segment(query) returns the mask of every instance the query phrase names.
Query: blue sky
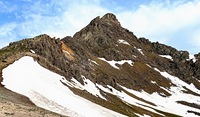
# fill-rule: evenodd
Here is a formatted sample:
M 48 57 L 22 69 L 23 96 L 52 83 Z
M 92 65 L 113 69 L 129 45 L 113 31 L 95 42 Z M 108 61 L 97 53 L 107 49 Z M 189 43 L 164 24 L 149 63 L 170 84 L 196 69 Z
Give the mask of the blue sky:
M 180 50 L 186 50 L 193 54 L 200 52 L 200 0 L 58 0 L 0 0 L 0 48 L 4 46 L 8 45 L 8 43 L 26 38 L 33 37 L 45 33 L 53 37 L 57 37 L 61 38 L 67 36 L 73 36 L 73 34 L 81 29 L 87 25 L 91 20 L 97 16 L 102 16 L 107 13 L 110 12 L 115 14 L 120 22 L 122 26 L 130 30 L 138 37 L 145 37 L 154 42 L 157 41 L 174 47 Z

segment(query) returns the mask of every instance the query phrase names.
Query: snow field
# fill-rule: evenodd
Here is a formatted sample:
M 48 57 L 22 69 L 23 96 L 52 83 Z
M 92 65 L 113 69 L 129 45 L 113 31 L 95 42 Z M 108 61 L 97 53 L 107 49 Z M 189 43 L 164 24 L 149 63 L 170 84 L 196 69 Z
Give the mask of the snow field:
M 23 95 L 29 98 L 32 102 L 38 106 L 51 111 L 65 115 L 75 117 L 100 117 L 104 116 L 111 117 L 123 117 L 124 115 L 117 113 L 113 111 L 100 106 L 74 94 L 68 87 L 62 84 L 63 76 L 61 76 L 46 69 L 42 67 L 35 61 L 34 61 L 32 57 L 26 56 L 20 59 L 7 67 L 7 68 L 3 69 L 3 79 L 2 84 L 5 85 L 5 88 L 9 89 L 15 92 Z M 86 89 L 91 91 L 95 90 L 88 80 L 85 81 L 88 82 L 89 86 L 83 87 Z
M 144 56 L 145 56 L 142 50 L 143 49 L 136 49 Z
M 173 60 L 172 56 L 168 55 L 158 55 L 161 57 L 166 58 L 172 61 L 173 61 Z
M 98 58 L 101 60 L 106 62 L 112 66 L 112 67 L 116 69 L 121 69 L 117 66 L 116 65 L 116 64 L 123 65 L 124 63 L 128 63 L 129 65 L 133 66 L 134 63 L 130 60 L 125 60 L 117 61 L 111 60 L 113 61 L 109 61 L 104 58 Z
M 120 39 L 119 38 L 118 43 L 125 44 L 130 46 L 130 44 L 126 41 L 122 39 Z
M 177 103 L 177 101 L 183 101 L 200 105 L 200 97 L 193 95 L 184 93 L 185 87 L 198 94 L 200 94 L 200 91 L 192 84 L 188 84 L 182 81 L 178 78 L 169 74 L 166 72 L 162 72 L 155 68 L 151 68 L 159 72 L 163 76 L 172 82 L 176 86 L 172 86 L 168 89 L 160 87 L 171 94 L 171 96 L 163 97 L 156 92 L 152 94 L 142 91 L 136 91 L 125 87 L 120 85 L 123 89 L 136 96 L 150 102 L 154 103 L 157 106 L 154 106 L 134 98 L 122 91 L 119 91 L 110 86 L 104 87 L 98 84 L 95 84 L 84 76 L 81 76 L 84 82 L 84 86 L 80 83 L 74 78 L 71 79 L 71 81 L 67 81 L 65 78 L 42 67 L 38 63 L 34 61 L 32 57 L 25 56 L 20 59 L 7 67 L 8 68 L 3 69 L 3 78 L 2 84 L 8 89 L 26 96 L 36 105 L 45 109 L 53 111 L 64 115 L 76 117 L 98 117 L 104 116 L 109 117 L 116 117 L 125 116 L 108 109 L 107 109 L 89 101 L 81 97 L 74 94 L 67 86 L 73 87 L 81 90 L 85 90 L 91 94 L 105 100 L 107 99 L 101 95 L 100 90 L 111 94 L 116 96 L 125 102 L 145 109 L 154 113 L 164 116 L 164 115 L 154 110 L 157 109 L 162 111 L 171 113 L 186 117 L 197 117 L 193 113 L 189 113 L 186 111 L 191 110 L 199 113 L 199 109 L 194 108 Z M 123 63 L 128 62 L 132 66 L 133 62 L 128 60 L 118 61 L 107 61 L 103 58 L 98 58 L 119 69 L 115 64 Z M 151 81 L 151 83 L 155 84 L 155 81 Z M 142 116 L 149 116 L 147 115 L 139 115 Z M 68 86 L 63 85 L 63 83 L 67 85 Z

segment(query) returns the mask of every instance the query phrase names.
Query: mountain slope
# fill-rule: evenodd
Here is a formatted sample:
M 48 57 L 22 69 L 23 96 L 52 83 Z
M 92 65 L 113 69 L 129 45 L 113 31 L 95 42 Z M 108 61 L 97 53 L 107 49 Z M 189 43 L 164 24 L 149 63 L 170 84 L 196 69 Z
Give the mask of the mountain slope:
M 41 66 L 34 62 L 33 58 L 26 56 L 25 56 L 11 65 L 5 69 L 3 71 L 3 77 L 7 78 L 1 83 L 7 88 L 10 89 L 15 92 L 22 94 L 28 97 L 34 103 L 40 107 L 60 113 L 66 115 L 75 117 L 78 116 L 105 115 L 109 115 L 114 117 L 117 116 L 123 116 L 115 113 L 92 103 L 86 100 L 85 99 L 73 94 L 69 89 L 60 82 L 64 80 L 63 77 L 51 72 L 46 69 L 42 68 Z M 12 80 L 14 76 L 18 80 Z M 23 73 L 25 72 L 26 74 Z M 92 113 L 87 113 L 90 112 Z
M 101 18 L 97 17 L 91 21 L 88 25 L 78 32 L 72 37 L 68 36 L 62 39 L 58 39 L 52 38 L 45 34 L 30 39 L 26 39 L 12 43 L 7 47 L 0 50 L 0 55 L 2 74 L 2 85 L 6 88 L 26 96 L 35 104 L 43 108 L 68 116 L 101 116 L 105 115 L 124 116 L 163 116 L 199 116 L 200 104 L 200 64 L 200 53 L 192 56 L 186 51 L 179 51 L 172 47 L 163 44 L 151 42 L 147 39 L 143 38 L 138 38 L 131 32 L 121 26 L 115 15 L 108 13 Z M 27 68 L 22 71 L 18 69 L 24 65 L 17 62 L 24 60 L 24 56 L 29 56 L 39 63 L 35 69 L 30 65 L 33 61 L 27 64 Z M 43 70 L 37 71 L 40 68 L 49 70 L 55 74 L 59 74 L 59 78 L 48 73 L 49 78 L 45 79 Z M 86 101 L 88 106 L 84 105 L 85 109 L 94 109 L 93 112 L 99 111 L 99 113 L 93 113 L 89 110 L 81 111 L 83 109 L 76 105 L 80 105 Z M 19 68 L 13 67 L 20 71 L 14 70 L 8 71 L 11 67 L 19 63 Z M 26 82 L 32 72 L 36 80 L 31 79 Z M 49 82 L 54 80 L 60 86 L 55 86 Z M 27 92 L 28 89 L 34 91 L 30 96 Z M 24 84 L 24 88 L 18 88 L 20 83 Z M 37 86 L 36 88 L 30 88 L 31 84 Z M 42 100 L 47 98 L 49 103 L 44 104 L 47 100 Z M 61 92 L 54 96 L 52 93 Z M 29 68 L 30 72 L 23 72 Z M 56 100 L 57 98 L 61 98 L 61 100 Z M 51 88 L 54 88 L 51 93 Z M 20 78 L 25 78 L 25 80 Z M 56 108 L 51 108 L 56 106 Z

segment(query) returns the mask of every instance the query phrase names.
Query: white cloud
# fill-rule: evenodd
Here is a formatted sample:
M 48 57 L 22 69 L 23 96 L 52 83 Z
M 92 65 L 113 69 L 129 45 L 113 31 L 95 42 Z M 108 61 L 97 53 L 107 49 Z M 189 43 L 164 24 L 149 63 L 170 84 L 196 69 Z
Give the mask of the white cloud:
M 170 32 L 170 33 L 178 30 L 182 28 L 197 22 L 198 24 L 199 22 L 200 16 L 200 12 L 198 12 L 200 9 L 200 1 L 198 4 L 192 3 L 188 2 L 190 3 L 183 4 L 175 7 L 169 8 L 171 7 L 165 7 L 164 4 L 158 3 L 159 4 L 142 5 L 138 10 L 134 12 L 129 11 L 127 12 L 119 13 L 119 16 L 121 16 L 121 20 L 123 21 L 124 20 L 128 20 L 125 22 L 121 22 L 127 27 L 134 30 L 141 35 L 141 34 L 150 33 L 154 33 L 158 31 L 163 33 L 164 32 Z M 125 16 L 129 16 L 129 18 L 123 19 L 124 17 Z M 129 24 L 131 23 L 132 25 Z
M 17 6 L 16 5 L 12 5 L 10 4 L 6 1 L 2 1 L 0 0 L 0 13 L 10 13 L 17 9 Z
M 0 27 L 0 33 L 1 31 L 0 36 L 0 48 L 1 48 L 8 45 L 8 43 L 13 41 L 17 39 L 17 36 L 16 38 L 17 35 L 13 35 L 13 31 L 14 31 L 17 25 L 16 23 L 8 23 L 10 24 L 5 24 L 1 26 Z
M 137 10 L 133 11 L 127 11 L 119 13 L 118 12 L 119 20 L 120 20 L 122 25 L 127 28 L 133 31 L 136 35 L 140 37 L 143 36 L 153 41 L 157 41 L 170 44 L 169 42 L 173 40 L 176 40 L 176 42 L 181 41 L 195 40 L 196 39 L 191 39 L 193 30 L 194 32 L 198 28 L 193 26 L 198 25 L 200 24 L 200 0 L 195 0 L 197 1 L 189 2 L 180 2 L 180 1 L 173 3 L 160 3 L 152 2 L 151 4 L 147 5 L 141 5 Z M 180 40 L 178 36 L 183 37 L 184 34 L 187 38 Z M 187 29 L 191 29 L 186 32 L 182 34 L 181 33 L 181 31 Z M 196 43 L 195 44 L 200 47 L 200 44 Z M 177 34 L 181 34 L 181 35 L 182 36 L 178 35 Z M 175 37 L 177 38 L 172 38 Z
M 192 35 L 191 39 L 192 39 L 193 44 L 197 44 L 200 45 L 200 27 L 199 30 L 195 31 Z
M 47 3 L 43 3 L 43 1 L 38 0 L 40 1 L 35 1 L 30 8 L 27 7 L 28 10 L 23 11 L 21 15 L 17 14 L 18 17 L 23 17 L 24 21 L 17 23 L 8 23 L 7 26 L 2 26 L 1 25 L 0 30 L 2 33 L 0 35 L 0 47 L 6 45 L 10 42 L 16 40 L 20 40 L 18 39 L 33 37 L 44 33 L 49 35 L 52 37 L 57 37 L 62 38 L 66 36 L 73 36 L 74 33 L 78 31 L 84 27 L 94 18 L 99 15 L 102 15 L 108 12 L 106 9 L 99 6 L 99 2 L 95 0 L 91 1 L 84 0 L 80 1 L 63 0 L 58 2 L 53 0 Z
M 190 41 L 188 38 L 188 44 L 192 45 L 192 47 L 187 48 L 189 49 L 193 52 L 191 53 L 199 53 L 200 51 L 200 27 L 199 29 L 195 31 L 191 34 L 193 36 L 190 37 Z
M 32 2 L 32 0 L 22 0 L 20 1 L 28 2 Z
M 34 3 L 33 6 L 35 6 L 28 11 L 23 14 L 25 19 L 27 19 L 23 22 L 18 24 L 18 29 L 20 33 L 20 35 L 34 36 L 42 33 L 46 33 L 52 36 L 61 37 L 68 36 L 66 35 L 71 35 L 71 36 L 85 26 L 94 18 L 99 15 L 104 15 L 107 11 L 107 10 L 98 6 L 98 2 L 95 4 L 91 4 L 91 1 L 82 0 L 83 4 L 80 4 L 77 0 L 77 2 L 68 3 L 67 5 L 65 4 L 61 1 L 62 4 L 58 4 L 57 1 L 46 4 L 42 4 L 42 2 L 40 1 Z M 52 7 L 52 5 L 58 5 L 56 9 L 58 13 L 54 15 L 51 14 L 52 11 L 47 7 Z M 62 9 L 62 12 L 59 12 L 60 9 Z M 67 8 L 63 9 L 65 5 L 66 7 Z M 37 10 L 40 9 L 39 11 Z

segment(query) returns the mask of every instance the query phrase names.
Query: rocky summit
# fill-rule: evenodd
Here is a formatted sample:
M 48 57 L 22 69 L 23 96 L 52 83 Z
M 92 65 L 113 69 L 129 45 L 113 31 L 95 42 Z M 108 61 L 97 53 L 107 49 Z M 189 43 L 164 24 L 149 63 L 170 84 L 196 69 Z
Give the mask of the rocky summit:
M 191 55 L 186 51 L 180 51 L 170 46 L 165 45 L 158 42 L 151 42 L 147 39 L 143 37 L 139 38 L 132 32 L 127 29 L 123 28 L 117 18 L 114 14 L 108 13 L 103 16 L 94 18 L 88 25 L 78 32 L 72 37 L 68 36 L 62 39 L 52 38 L 46 34 L 39 35 L 33 38 L 24 39 L 20 41 L 11 43 L 0 50 L 0 79 L 1 83 L 0 88 L 0 101 L 2 109 L 0 112 L 0 116 L 54 116 L 70 116 L 74 117 L 112 116 L 147 117 L 145 116 L 158 117 L 180 117 L 178 116 L 193 117 L 200 116 L 200 54 Z

